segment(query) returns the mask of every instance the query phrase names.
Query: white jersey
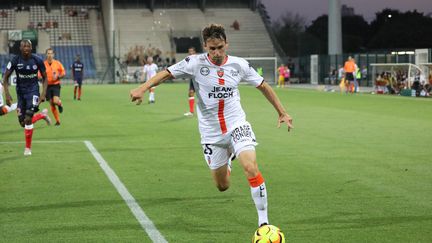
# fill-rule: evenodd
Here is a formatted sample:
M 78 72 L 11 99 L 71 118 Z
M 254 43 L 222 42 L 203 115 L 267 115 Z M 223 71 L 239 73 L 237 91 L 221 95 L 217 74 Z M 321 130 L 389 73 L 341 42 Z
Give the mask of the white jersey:
M 1 83 L 0 84 L 0 108 L 4 105 L 3 96 L 3 87 Z
M 224 135 L 231 132 L 235 128 L 246 121 L 246 117 L 240 103 L 240 96 L 238 86 L 242 80 L 257 87 L 263 82 L 263 78 L 251 67 L 247 61 L 242 58 L 231 56 L 227 56 L 227 60 L 220 66 L 213 63 L 209 58 L 207 53 L 189 56 L 180 62 L 169 67 L 168 70 L 175 78 L 186 77 L 193 78 L 194 87 L 198 98 L 197 107 L 197 111 L 199 123 L 199 128 L 201 136 L 201 143 L 206 144 L 216 143 L 222 140 Z
M 157 73 L 158 68 L 156 64 L 152 63 L 153 64 L 145 64 L 143 68 L 143 72 L 146 73 L 146 81 L 147 81 L 156 75 Z

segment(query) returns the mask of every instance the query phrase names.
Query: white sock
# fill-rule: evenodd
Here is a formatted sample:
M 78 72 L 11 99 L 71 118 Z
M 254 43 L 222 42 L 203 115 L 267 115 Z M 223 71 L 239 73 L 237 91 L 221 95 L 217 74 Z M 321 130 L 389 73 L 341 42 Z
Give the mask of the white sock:
M 15 103 L 10 106 L 5 105 L 6 110 L 7 108 L 7 113 L 9 113 L 15 110 L 16 110 L 17 106 L 17 103 Z
M 149 101 L 154 101 L 155 100 L 154 96 L 154 92 L 150 92 L 149 99 Z
M 13 111 L 17 109 L 17 103 L 13 103 L 9 108 L 10 110 L 7 111 L 9 112 Z
M 268 219 L 267 210 L 267 193 L 265 183 L 263 182 L 260 186 L 256 187 L 251 187 L 251 194 L 257 210 L 258 214 L 258 226 L 259 226 L 264 223 L 269 223 Z

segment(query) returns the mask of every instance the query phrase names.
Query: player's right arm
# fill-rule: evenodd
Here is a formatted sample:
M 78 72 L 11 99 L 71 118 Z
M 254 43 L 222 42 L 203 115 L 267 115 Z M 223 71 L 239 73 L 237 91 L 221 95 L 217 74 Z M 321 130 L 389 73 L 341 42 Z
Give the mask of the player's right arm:
M 147 90 L 160 84 L 168 79 L 172 78 L 172 77 L 171 73 L 166 70 L 165 70 L 158 73 L 153 77 L 149 80 L 138 87 L 130 91 L 131 102 L 135 102 L 140 103 L 142 100 L 143 95 Z

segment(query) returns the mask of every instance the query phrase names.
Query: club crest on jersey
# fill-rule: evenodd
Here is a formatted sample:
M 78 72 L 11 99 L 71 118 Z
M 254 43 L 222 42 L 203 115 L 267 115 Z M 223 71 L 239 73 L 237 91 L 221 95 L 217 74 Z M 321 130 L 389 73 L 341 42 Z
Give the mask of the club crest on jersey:
M 223 77 L 224 73 L 224 71 L 225 70 L 221 69 L 217 71 L 217 74 L 220 78 Z
M 33 65 L 33 70 L 37 70 L 37 65 Z
M 205 76 L 209 75 L 210 71 L 208 67 L 201 67 L 200 72 L 201 75 Z

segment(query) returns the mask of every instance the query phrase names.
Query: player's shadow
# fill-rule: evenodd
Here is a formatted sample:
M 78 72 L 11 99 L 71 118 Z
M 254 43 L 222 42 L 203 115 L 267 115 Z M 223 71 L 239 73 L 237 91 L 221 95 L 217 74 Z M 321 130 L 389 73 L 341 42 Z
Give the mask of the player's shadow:
M 337 213 L 328 216 L 316 217 L 305 219 L 292 221 L 288 221 L 285 223 L 292 225 L 303 228 L 302 230 L 317 230 L 315 229 L 323 230 L 346 229 L 355 229 L 370 228 L 382 226 L 399 224 L 413 222 L 432 221 L 432 215 L 425 215 L 397 216 L 367 217 L 361 214 L 351 213 Z M 312 228 L 306 229 L 300 225 L 305 225 L 312 226 Z
M 178 116 L 180 117 L 171 118 L 173 119 L 162 120 L 161 123 L 168 123 L 177 122 L 182 120 L 191 119 L 190 117 L 182 116 Z
M 201 202 L 207 205 L 210 202 L 215 204 L 219 203 L 223 204 L 224 203 L 228 203 L 232 202 L 234 198 L 244 198 L 244 197 L 240 195 L 234 196 L 236 195 L 230 195 L 226 196 L 219 196 L 197 197 L 177 197 L 155 198 L 147 198 L 144 200 L 138 202 L 144 206 L 152 207 L 153 206 L 157 206 L 163 204 L 172 204 L 179 203 L 184 204 L 184 203 L 188 204 L 193 203 L 199 203 Z

